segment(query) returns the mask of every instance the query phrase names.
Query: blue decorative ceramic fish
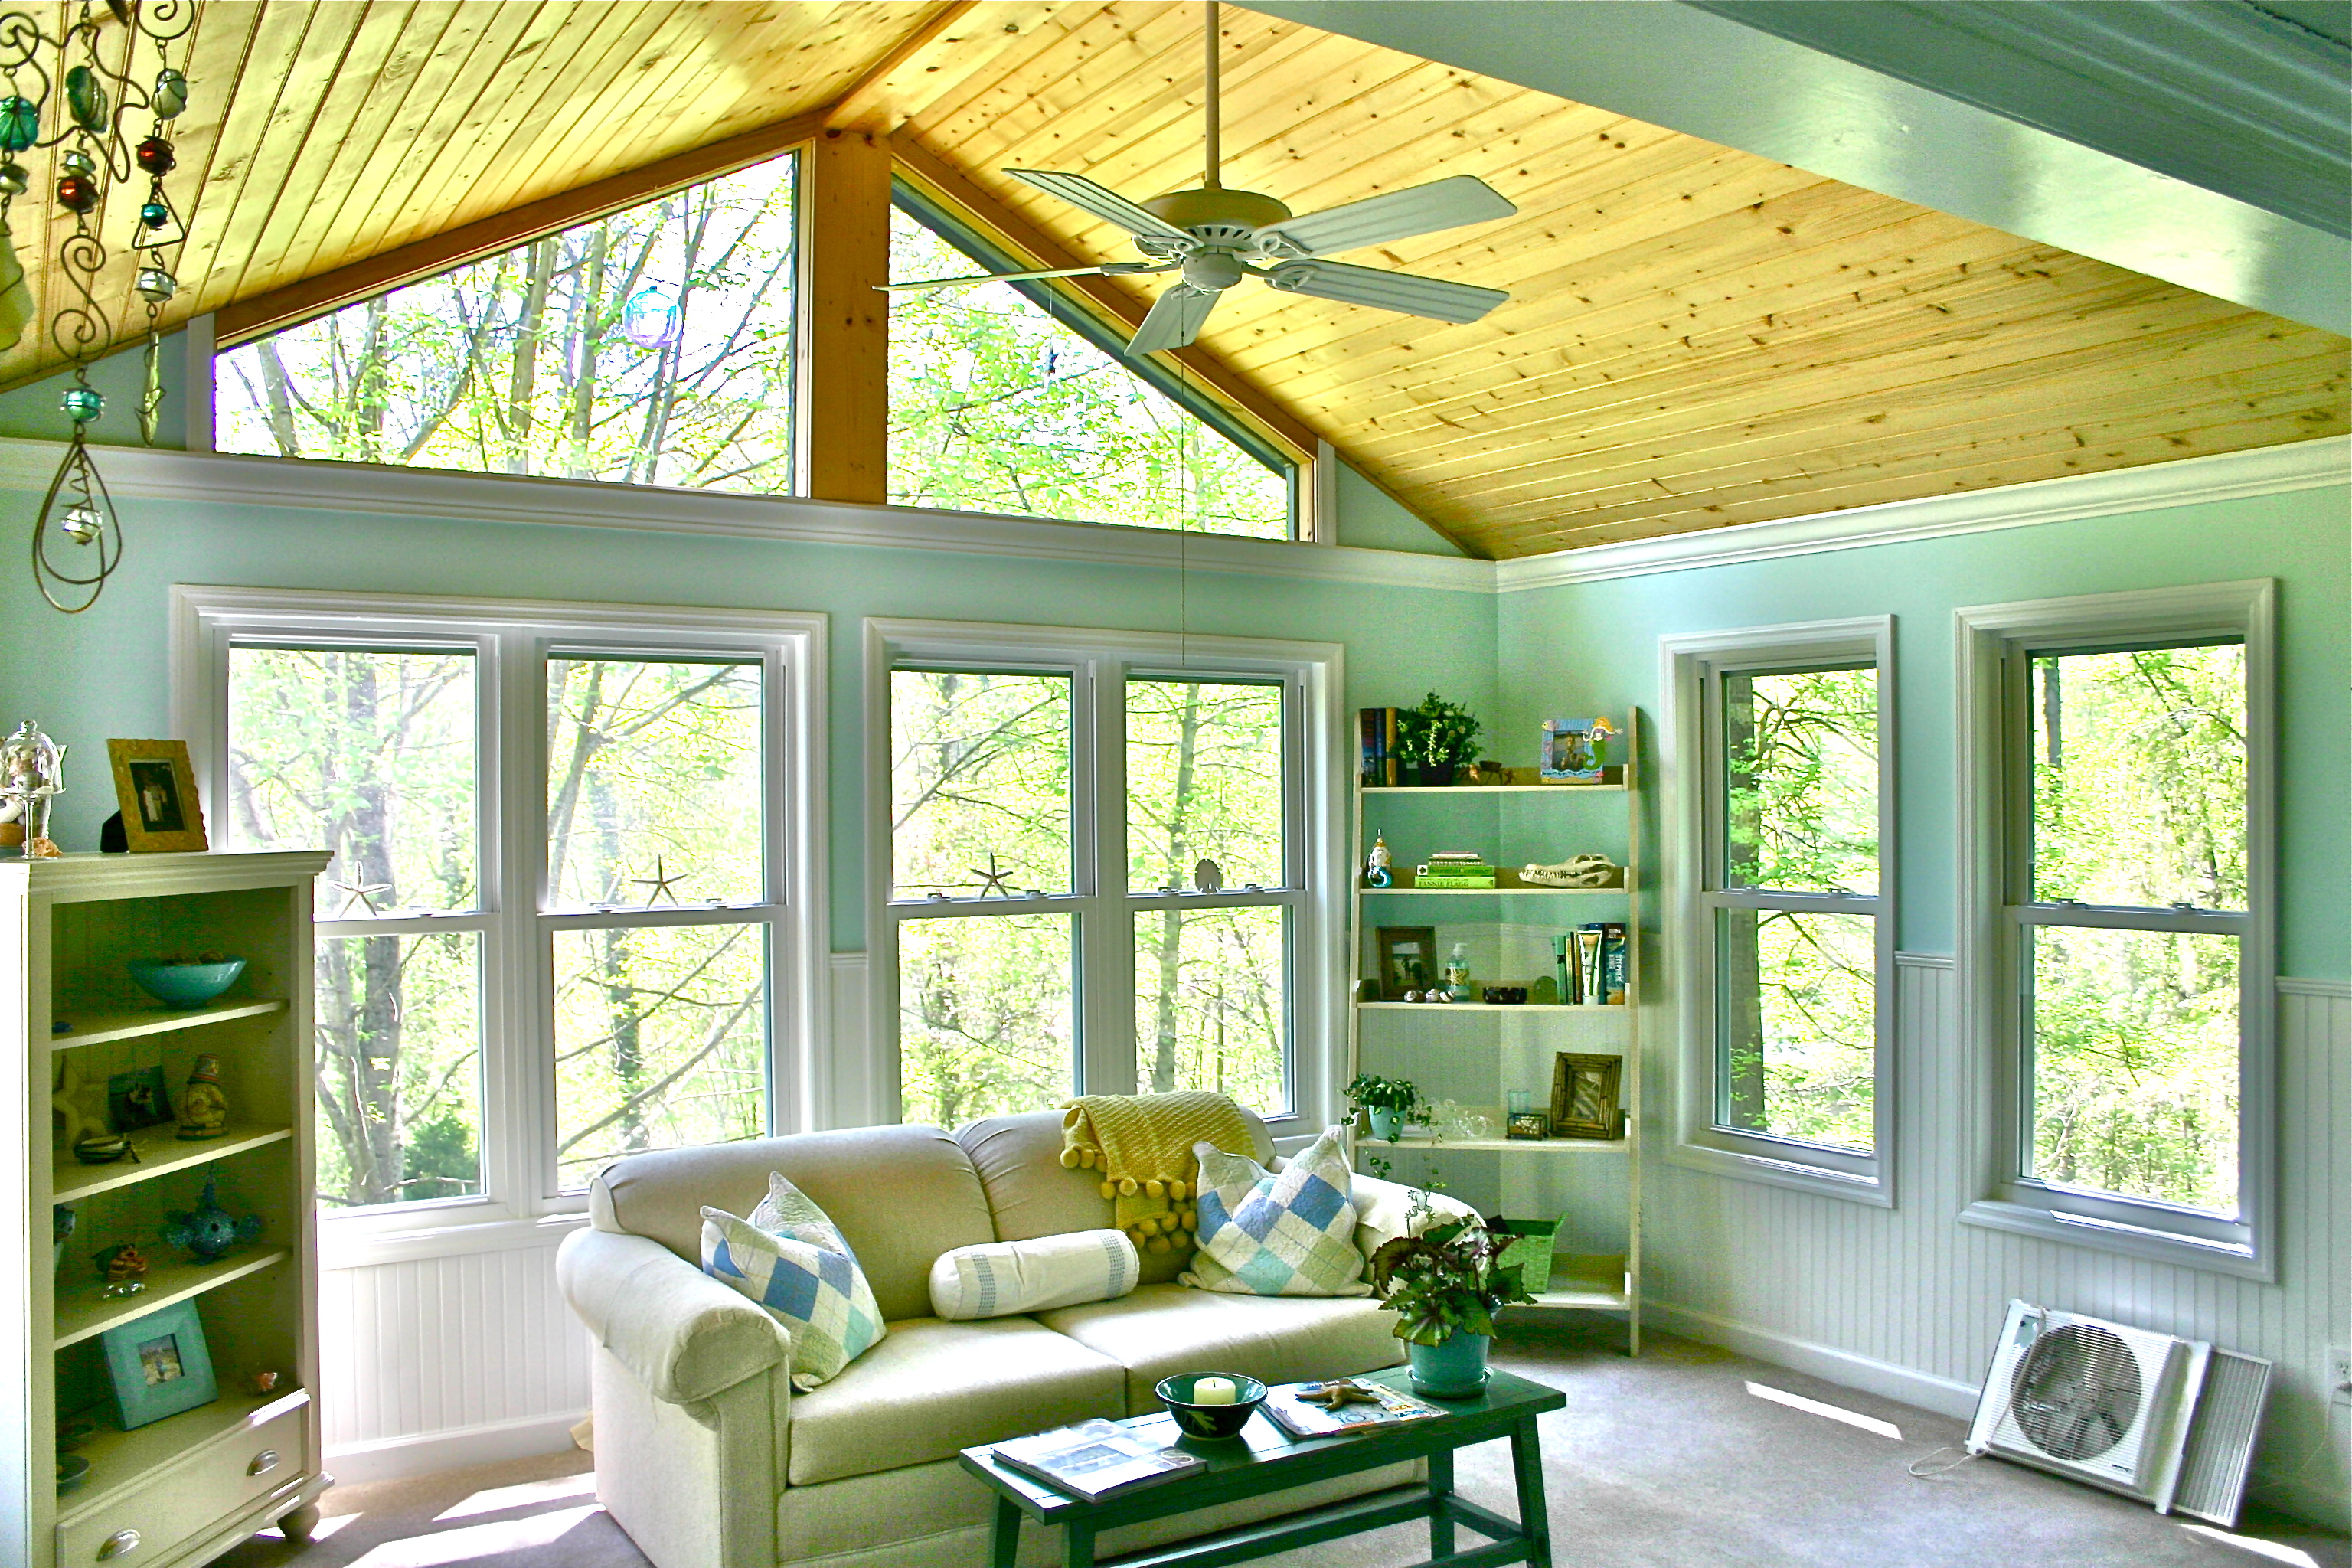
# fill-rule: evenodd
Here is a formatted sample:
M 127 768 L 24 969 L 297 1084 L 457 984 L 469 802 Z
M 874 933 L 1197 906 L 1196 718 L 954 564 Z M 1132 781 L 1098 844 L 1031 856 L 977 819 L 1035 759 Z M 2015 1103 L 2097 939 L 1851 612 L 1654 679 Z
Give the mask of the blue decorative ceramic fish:
M 237 1220 L 218 1204 L 215 1180 L 208 1178 L 197 1206 L 191 1212 L 168 1214 L 163 1238 L 170 1245 L 187 1248 L 200 1263 L 219 1261 L 240 1242 L 251 1240 L 261 1233 L 266 1222 L 257 1214 Z

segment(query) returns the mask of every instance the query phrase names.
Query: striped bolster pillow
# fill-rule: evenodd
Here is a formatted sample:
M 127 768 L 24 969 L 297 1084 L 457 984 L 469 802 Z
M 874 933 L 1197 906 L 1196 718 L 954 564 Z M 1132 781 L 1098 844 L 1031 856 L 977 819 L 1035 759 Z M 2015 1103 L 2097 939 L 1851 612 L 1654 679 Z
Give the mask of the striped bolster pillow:
M 1135 1245 L 1120 1230 L 1106 1228 L 958 1248 L 940 1256 L 929 1271 L 929 1287 L 935 1315 L 949 1321 L 967 1321 L 1036 1311 L 1121 1297 L 1136 1289 L 1140 1268 Z

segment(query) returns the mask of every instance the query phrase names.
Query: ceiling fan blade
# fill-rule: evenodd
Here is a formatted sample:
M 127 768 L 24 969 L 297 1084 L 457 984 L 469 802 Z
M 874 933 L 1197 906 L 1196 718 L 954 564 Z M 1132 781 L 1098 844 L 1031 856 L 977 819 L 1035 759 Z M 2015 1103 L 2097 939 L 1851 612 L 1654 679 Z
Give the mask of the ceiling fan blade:
M 1286 254 L 1306 257 L 1375 245 L 1459 226 L 1514 216 L 1517 210 L 1512 203 L 1474 175 L 1458 175 L 1283 221 L 1260 230 L 1261 237 L 1273 237 Z
M 1163 291 L 1134 334 L 1126 350 L 1127 357 L 1139 358 L 1156 352 L 1187 346 L 1193 342 L 1219 297 L 1218 292 L 1196 289 L 1181 281 Z
M 1277 289 L 1353 304 L 1365 305 L 1459 324 L 1475 321 L 1510 298 L 1505 291 L 1319 259 L 1280 262 L 1264 272 L 1268 284 Z
M 1040 269 L 996 274 L 975 275 L 886 284 L 874 286 L 879 291 L 918 291 L 996 281 L 1013 281 L 1098 274 L 1117 276 L 1174 270 L 1177 263 L 1159 264 L 1145 262 L 1111 262 L 1091 266 Z
M 1183 231 L 1169 224 L 1139 205 L 1083 176 L 1051 171 L 1008 169 L 1007 174 L 1137 236 L 1175 240 L 1189 238 Z

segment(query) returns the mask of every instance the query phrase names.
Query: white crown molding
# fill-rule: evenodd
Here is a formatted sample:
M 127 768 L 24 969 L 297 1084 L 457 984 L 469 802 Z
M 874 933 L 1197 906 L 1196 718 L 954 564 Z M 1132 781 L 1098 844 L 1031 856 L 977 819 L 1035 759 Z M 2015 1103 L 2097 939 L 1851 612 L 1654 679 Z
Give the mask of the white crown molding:
M 2330 437 L 2010 486 L 1568 551 L 1496 563 L 1497 590 L 1506 593 L 1631 576 L 1937 538 L 2347 484 L 2352 480 L 2352 437 Z
M 125 447 L 93 449 L 115 498 L 643 531 L 886 549 L 915 549 L 1129 567 L 1152 567 L 1486 594 L 1495 590 L 1495 563 L 1297 542 L 1254 539 L 1084 522 L 509 475 L 480 475 L 371 465 Z M 62 443 L 0 438 L 0 487 L 40 494 L 62 456 Z

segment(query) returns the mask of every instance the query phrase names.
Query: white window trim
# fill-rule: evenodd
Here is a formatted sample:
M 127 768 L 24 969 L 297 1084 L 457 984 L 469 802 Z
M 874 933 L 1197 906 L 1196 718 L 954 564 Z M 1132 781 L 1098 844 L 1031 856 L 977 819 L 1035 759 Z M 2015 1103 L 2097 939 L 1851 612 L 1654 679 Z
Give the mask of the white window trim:
M 543 778 L 542 667 L 546 651 L 571 644 L 662 654 L 740 652 L 763 660 L 770 696 L 763 776 L 768 820 L 770 973 L 771 1128 L 779 1133 L 832 1124 L 834 1089 L 812 1045 L 828 1037 L 829 965 L 826 962 L 826 617 L 822 615 L 583 603 L 312 592 L 176 584 L 171 590 L 172 722 L 210 800 L 226 799 L 227 652 L 232 638 L 259 637 L 472 645 L 482 662 L 479 746 L 481 776 L 496 778 L 520 756 L 522 778 Z M 325 1215 L 323 1234 L 344 1266 L 433 1234 L 447 1240 L 434 1251 L 469 1250 L 457 1239 L 476 1231 L 524 1240 L 585 1211 L 585 1194 L 554 1194 L 552 1042 L 541 962 L 509 962 L 503 974 L 486 974 L 483 1003 L 485 1113 L 482 1143 L 486 1194 Z M 537 953 L 544 943 L 544 858 L 531 816 L 541 808 L 538 791 L 520 789 L 502 801 L 483 800 L 480 841 L 486 894 L 479 914 L 394 922 L 396 929 L 492 930 L 509 954 Z M 524 1050 L 490 1048 L 499 1039 L 527 1041 Z
M 1665 731 L 1662 756 L 1665 937 L 1679 1037 L 1675 1134 L 1664 1152 L 1671 1163 L 1886 1208 L 1895 1205 L 1896 847 L 1897 763 L 1894 616 L 1886 616 L 1664 637 L 1658 644 Z M 1713 783 L 1707 766 L 1711 677 L 1725 670 L 1839 660 L 1869 661 L 1876 666 L 1880 744 L 1879 813 L 1880 888 L 1874 900 L 1823 900 L 1823 906 L 1873 913 L 1875 953 L 1874 1150 L 1868 1154 L 1719 1127 L 1716 1121 L 1716 1030 L 1712 911 L 1706 901 Z
M 2273 975 L 2275 954 L 2273 583 L 2257 580 L 1964 607 L 1956 611 L 1958 747 L 1959 980 L 1971 1077 L 1990 1114 L 1970 1129 L 1980 1196 L 1958 1215 L 1963 1223 L 2269 1282 L 2277 1279 L 2273 1227 L 2276 1140 Z M 2018 1177 L 2024 1131 L 2016 983 L 2016 921 L 2006 910 L 2013 836 L 2007 674 L 2016 655 L 2034 646 L 2208 637 L 2244 639 L 2248 721 L 2248 906 L 2240 936 L 2240 1221 L 2234 1227 L 2159 1203 L 2056 1191 Z M 2181 916 L 2189 925 L 2213 917 Z
M 907 659 L 1082 668 L 1072 706 L 1079 736 L 1122 722 L 1123 693 L 1110 681 L 1097 681 L 1089 703 L 1083 668 L 1089 660 L 1128 665 L 1139 675 L 1281 678 L 1293 690 L 1297 722 L 1285 740 L 1300 784 L 1288 831 L 1307 896 L 1295 902 L 1290 959 L 1293 1114 L 1267 1120 L 1269 1132 L 1279 1140 L 1317 1131 L 1336 1117 L 1344 1053 L 1347 993 L 1343 981 L 1349 853 L 1344 838 L 1349 771 L 1343 645 L 1089 628 L 869 618 L 865 622 L 869 1037 L 862 1098 L 866 1121 L 899 1120 L 897 931 L 902 915 L 892 910 L 890 671 Z M 1117 1071 L 1099 1025 L 1080 1049 L 1097 1074 Z M 1086 802 L 1074 798 L 1073 834 L 1089 832 Z M 1124 868 L 1123 819 L 1099 830 L 1123 838 L 1111 866 Z M 1123 779 L 1104 779 L 1104 798 L 1124 798 Z M 1076 897 L 1037 900 L 1037 909 L 1074 908 Z M 1109 959 L 1099 951 L 1078 961 L 1089 973 Z M 1186 902 L 1246 901 L 1187 897 Z

